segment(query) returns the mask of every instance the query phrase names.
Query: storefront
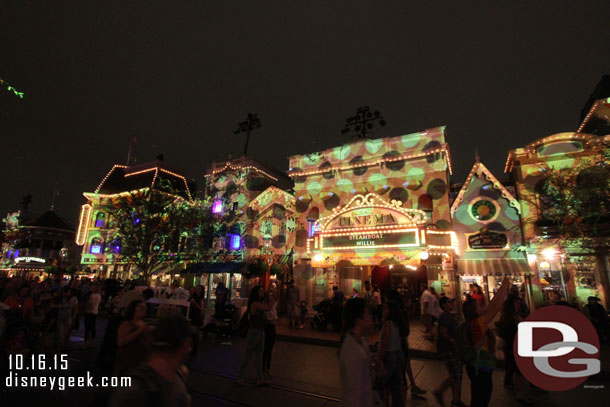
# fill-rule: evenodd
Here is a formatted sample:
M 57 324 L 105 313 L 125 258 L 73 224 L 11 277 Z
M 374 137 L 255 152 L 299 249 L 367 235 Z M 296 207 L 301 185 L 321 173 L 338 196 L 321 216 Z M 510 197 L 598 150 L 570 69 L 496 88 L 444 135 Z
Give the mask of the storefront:
M 245 273 L 246 264 L 242 262 L 224 262 L 222 263 L 195 263 L 190 265 L 182 271 L 181 275 L 183 279 L 183 286 L 187 287 L 199 285 L 204 286 L 206 295 L 206 306 L 214 306 L 216 298 L 216 289 L 221 282 L 229 290 L 231 300 L 248 296 L 244 291 L 245 280 L 242 273 Z
M 347 205 L 334 209 L 330 215 L 315 222 L 313 237 L 308 240 L 308 253 L 311 257 L 310 262 L 302 262 L 296 269 L 306 272 L 308 267 L 313 275 L 314 289 L 310 294 L 314 303 L 330 296 L 334 285 L 348 296 L 361 294 L 366 280 L 381 287 L 382 292 L 391 288 L 408 288 L 418 295 L 420 286 L 425 284 L 437 286 L 439 292 L 443 291 L 448 295 L 453 295 L 455 288 L 451 264 L 456 246 L 455 234 L 451 231 L 426 230 L 426 214 L 421 210 L 404 208 L 397 202 L 388 203 L 376 194 L 370 193 L 365 196 L 357 195 Z

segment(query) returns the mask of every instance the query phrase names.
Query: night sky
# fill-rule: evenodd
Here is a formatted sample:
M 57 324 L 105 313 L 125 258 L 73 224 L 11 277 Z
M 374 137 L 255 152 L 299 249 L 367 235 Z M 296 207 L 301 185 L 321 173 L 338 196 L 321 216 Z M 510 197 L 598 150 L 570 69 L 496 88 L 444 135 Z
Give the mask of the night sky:
M 501 178 L 507 151 L 544 136 L 577 128 L 582 107 L 602 75 L 610 71 L 610 1 L 591 1 L 360 1 L 146 1 L 62 2 L 0 0 L 0 77 L 25 93 L 23 100 L 0 88 L 0 136 L 3 155 L 0 214 L 17 209 L 22 196 L 33 194 L 32 211 L 48 210 L 56 181 L 61 191 L 55 209 L 62 216 L 76 220 L 86 191 L 92 191 L 114 163 L 125 163 L 130 137 L 136 133 L 135 157 L 142 163 L 163 152 L 166 161 L 181 168 L 201 186 L 208 163 L 241 154 L 245 137 L 232 135 L 249 111 L 258 114 L 264 126 L 251 137 L 249 152 L 282 170 L 288 170 L 287 155 L 318 151 L 350 140 L 340 133 L 346 118 L 364 104 L 382 112 L 388 125 L 375 131 L 375 137 L 398 136 L 446 124 L 454 165 L 453 182 L 462 182 L 473 164 L 475 147 L 489 169 Z

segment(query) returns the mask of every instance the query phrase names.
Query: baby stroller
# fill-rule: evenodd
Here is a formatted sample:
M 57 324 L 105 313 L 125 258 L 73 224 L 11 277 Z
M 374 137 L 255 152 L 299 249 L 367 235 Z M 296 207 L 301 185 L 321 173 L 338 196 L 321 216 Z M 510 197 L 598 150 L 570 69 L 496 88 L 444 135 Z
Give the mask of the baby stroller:
M 330 317 L 331 305 L 331 299 L 325 299 L 318 304 L 313 306 L 313 309 L 317 312 L 311 322 L 311 329 L 316 330 L 322 330 L 326 331 L 329 323 L 331 323 Z

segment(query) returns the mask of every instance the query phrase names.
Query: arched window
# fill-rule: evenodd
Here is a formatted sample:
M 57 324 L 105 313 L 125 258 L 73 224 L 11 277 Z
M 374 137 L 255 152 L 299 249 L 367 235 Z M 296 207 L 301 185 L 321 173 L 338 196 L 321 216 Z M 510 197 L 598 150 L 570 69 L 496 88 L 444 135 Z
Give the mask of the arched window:
M 90 248 L 90 253 L 93 254 L 101 254 L 102 250 L 102 243 L 101 239 L 97 238 L 93 238 L 91 241 Z
M 104 228 L 105 226 L 106 219 L 106 215 L 105 213 L 100 211 L 100 212 L 97 213 L 95 220 L 95 227 L 100 228 Z

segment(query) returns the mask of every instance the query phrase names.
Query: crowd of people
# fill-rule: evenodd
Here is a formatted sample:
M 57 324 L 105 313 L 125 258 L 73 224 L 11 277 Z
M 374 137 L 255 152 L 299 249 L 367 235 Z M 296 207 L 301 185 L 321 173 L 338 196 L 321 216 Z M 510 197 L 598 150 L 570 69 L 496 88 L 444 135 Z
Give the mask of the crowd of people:
M 143 400 L 163 400 L 169 405 L 188 405 L 190 399 L 187 389 L 188 370 L 185 363 L 196 351 L 206 318 L 205 309 L 206 288 L 201 285 L 184 289 L 175 281 L 168 287 L 149 288 L 137 280 L 124 282 L 114 279 L 54 279 L 26 281 L 19 278 L 0 278 L 0 341 L 3 366 L 8 354 L 61 353 L 76 347 L 89 348 L 95 345 L 97 319 L 101 311 L 108 315 L 96 365 L 107 373 L 117 376 L 129 375 L 134 380 L 131 389 L 114 392 L 108 401 L 109 405 L 141 404 Z M 462 315 L 457 316 L 456 299 L 438 294 L 433 287 L 423 287 L 419 301 L 425 338 L 436 342 L 437 351 L 446 368 L 447 375 L 428 390 L 440 405 L 444 405 L 445 393 L 450 390 L 452 407 L 464 407 L 461 391 L 464 370 L 469 378 L 471 390 L 470 406 L 489 406 L 493 387 L 492 374 L 496 366 L 495 351 L 500 348 L 504 353 L 505 367 L 504 386 L 514 391 L 515 399 L 523 404 L 532 404 L 531 387 L 519 370 L 512 350 L 518 325 L 530 312 L 518 288 L 505 279 L 489 304 L 478 285 L 472 284 L 461 306 Z M 379 402 L 398 407 L 406 405 L 407 395 L 421 397 L 428 392 L 416 384 L 411 365 L 409 346 L 411 303 L 403 287 L 384 291 L 367 281 L 361 293 L 354 289 L 349 298 L 336 286 L 332 287 L 332 295 L 328 300 L 331 327 L 342 333 L 339 357 L 344 405 L 372 406 Z M 237 385 L 245 386 L 245 370 L 254 361 L 257 385 L 267 385 L 272 378 L 271 363 L 277 333 L 278 313 L 281 296 L 290 328 L 303 328 L 307 308 L 294 281 L 289 281 L 282 296 L 278 282 L 272 281 L 268 289 L 258 285 L 252 288 L 240 324 L 244 326 L 245 352 L 238 369 Z M 608 315 L 597 297 L 590 297 L 587 305 L 581 309 L 590 319 L 600 334 L 601 341 L 608 341 Z M 150 320 L 150 307 L 160 302 L 149 301 L 152 297 L 173 300 L 189 306 L 189 320 L 176 313 L 161 314 L 156 308 L 156 319 Z M 215 320 L 220 320 L 225 315 L 231 292 L 219 283 L 216 288 Z M 83 341 L 77 344 L 70 340 L 71 333 L 83 323 L 84 327 Z M 379 340 L 376 353 L 372 353 L 367 337 L 377 332 Z M 556 305 L 576 306 L 562 301 Z
M 517 286 L 512 285 L 506 277 L 492 299 L 488 304 L 480 286 L 472 284 L 462 303 L 462 315 L 457 314 L 456 299 L 437 294 L 433 287 L 424 287 L 420 297 L 421 315 L 425 338 L 436 342 L 436 349 L 446 368 L 446 376 L 437 382 L 431 390 L 433 397 L 440 406 L 445 406 L 445 393 L 450 389 L 450 406 L 455 407 L 465 407 L 461 392 L 464 370 L 470 382 L 471 401 L 469 405 L 473 407 L 486 407 L 490 405 L 493 386 L 492 375 L 496 367 L 496 348 L 504 353 L 505 369 L 503 386 L 514 392 L 515 400 L 522 405 L 533 404 L 532 387 L 521 373 L 515 361 L 513 350 L 518 324 L 528 316 L 530 311 Z M 391 405 L 397 407 L 406 405 L 408 389 L 416 396 L 426 392 L 415 385 L 412 375 L 408 356 L 409 310 L 404 297 L 396 290 L 388 290 L 382 300 L 380 345 L 377 354 L 371 354 L 367 337 L 375 333 L 377 326 L 377 301 L 370 301 L 367 284 L 364 295 L 356 295 L 345 303 L 343 315 L 343 335 L 339 354 L 341 369 L 343 401 L 346 405 L 355 406 Z M 580 308 L 597 329 L 601 340 L 607 342 L 610 338 L 607 334 L 609 327 L 608 315 L 597 297 L 590 297 L 586 306 Z M 554 304 L 579 308 L 577 304 L 561 301 Z M 405 375 L 409 380 L 409 387 Z

